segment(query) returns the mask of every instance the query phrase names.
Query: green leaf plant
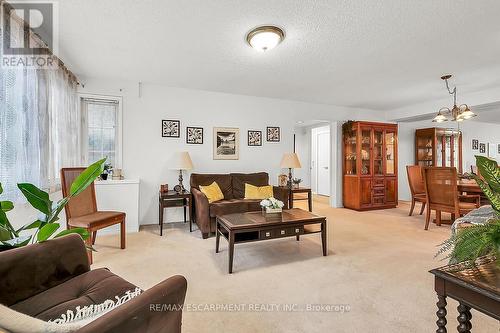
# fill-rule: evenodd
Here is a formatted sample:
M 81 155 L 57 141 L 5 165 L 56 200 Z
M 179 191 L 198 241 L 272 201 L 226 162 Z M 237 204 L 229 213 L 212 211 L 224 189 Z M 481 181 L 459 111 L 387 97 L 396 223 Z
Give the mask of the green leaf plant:
M 496 161 L 483 156 L 475 156 L 477 167 L 481 176 L 475 175 L 473 177 L 491 203 L 492 207 L 497 214 L 497 218 L 484 225 L 476 225 L 469 227 L 461 228 L 450 238 L 441 244 L 441 247 L 436 256 L 448 253 L 446 257 L 456 262 L 467 262 L 472 265 L 479 257 L 486 256 L 495 256 L 497 265 L 500 266 L 500 169 Z
M 72 228 L 56 233 L 60 226 L 57 222 L 59 219 L 59 215 L 71 198 L 75 197 L 85 190 L 103 171 L 106 157 L 94 163 L 87 168 L 75 179 L 70 188 L 70 194 L 55 203 L 50 200 L 48 193 L 29 183 L 19 183 L 18 187 L 32 207 L 41 212 L 41 217 L 35 221 L 27 224 L 16 230 L 9 221 L 6 213 L 14 208 L 12 201 L 0 201 L 0 249 L 3 250 L 11 248 L 24 246 L 29 244 L 47 241 L 51 238 L 56 238 L 73 233 L 79 234 L 85 240 L 89 238 L 89 232 L 83 228 Z M 0 182 L 0 195 L 3 191 L 2 187 Z

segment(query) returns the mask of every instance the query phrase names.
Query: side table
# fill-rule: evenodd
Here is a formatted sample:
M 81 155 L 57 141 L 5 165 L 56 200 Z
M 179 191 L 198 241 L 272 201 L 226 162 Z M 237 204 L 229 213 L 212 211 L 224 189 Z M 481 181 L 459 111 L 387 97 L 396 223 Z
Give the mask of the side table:
M 295 201 L 307 200 L 308 202 L 308 208 L 311 213 L 312 211 L 312 193 L 310 188 L 305 188 L 301 187 L 297 188 L 290 188 L 286 187 L 289 191 L 289 208 L 292 209 Z M 298 193 L 307 193 L 307 198 L 301 198 L 303 197 L 295 198 L 294 195 Z
M 192 232 L 192 218 L 191 214 L 192 210 L 192 198 L 190 192 L 186 191 L 179 193 L 172 190 L 167 192 L 163 192 L 159 191 L 159 216 L 160 236 L 162 236 L 163 226 L 164 208 L 175 207 L 184 207 L 184 222 L 187 223 L 187 217 L 186 208 L 190 209 L 189 210 L 189 222 L 190 232 Z

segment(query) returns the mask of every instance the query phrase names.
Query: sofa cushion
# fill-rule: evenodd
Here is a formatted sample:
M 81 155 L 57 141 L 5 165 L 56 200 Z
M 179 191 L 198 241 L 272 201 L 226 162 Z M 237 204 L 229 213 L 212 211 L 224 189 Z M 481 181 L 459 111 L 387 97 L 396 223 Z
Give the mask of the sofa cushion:
M 210 185 L 206 186 L 200 185 L 199 188 L 202 193 L 207 197 L 209 203 L 211 203 L 225 199 L 224 198 L 224 196 L 220 188 L 216 182 L 214 182 Z
M 236 173 L 231 173 L 232 185 L 233 198 L 238 199 L 243 199 L 245 196 L 245 183 L 247 183 L 256 186 L 262 186 L 269 185 L 269 175 L 265 172 L 261 172 L 259 173 L 252 173 L 248 174 Z
M 43 320 L 47 320 L 54 319 L 59 317 L 68 310 L 74 310 L 78 306 L 84 306 L 101 303 L 109 299 L 115 299 L 115 296 L 124 294 L 127 291 L 133 290 L 137 287 L 118 276 L 112 273 L 107 268 L 99 268 L 79 275 L 74 278 L 45 291 L 25 300 L 12 305 L 11 308 L 15 310 Z
M 257 211 L 261 210 L 260 203 L 261 200 L 255 199 L 233 199 L 229 200 L 224 200 L 212 203 L 209 209 L 210 217 L 214 217 L 228 214 L 248 212 L 249 211 Z
M 216 182 L 220 188 L 223 194 L 225 199 L 233 199 L 233 194 L 232 187 L 231 178 L 229 174 L 199 174 L 193 173 L 190 177 L 190 186 L 194 188 L 199 189 L 199 185 L 206 186 L 210 185 L 214 182 Z

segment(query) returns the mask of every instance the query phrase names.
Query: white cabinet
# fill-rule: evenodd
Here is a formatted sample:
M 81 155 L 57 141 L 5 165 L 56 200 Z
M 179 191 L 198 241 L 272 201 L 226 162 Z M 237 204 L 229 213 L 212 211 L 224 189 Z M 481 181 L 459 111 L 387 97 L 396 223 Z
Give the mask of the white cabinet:
M 126 179 L 124 180 L 117 180 L 95 181 L 97 205 L 98 210 L 109 210 L 125 212 L 126 214 L 126 226 L 127 232 L 139 232 L 139 201 L 140 181 L 137 179 Z M 119 225 L 115 225 L 101 230 L 97 233 L 119 233 Z

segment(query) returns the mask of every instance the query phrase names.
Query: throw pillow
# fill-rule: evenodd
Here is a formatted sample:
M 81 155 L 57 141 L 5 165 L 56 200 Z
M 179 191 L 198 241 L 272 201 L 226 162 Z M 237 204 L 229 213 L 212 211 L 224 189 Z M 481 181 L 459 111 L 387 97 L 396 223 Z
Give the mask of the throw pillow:
M 245 183 L 245 199 L 267 199 L 271 197 L 273 197 L 273 187 L 272 185 L 262 186 L 258 187 L 247 183 Z
M 201 192 L 208 198 L 208 202 L 211 203 L 225 199 L 224 198 L 224 196 L 218 184 L 214 181 L 211 185 L 205 186 L 200 185 L 199 187 Z

